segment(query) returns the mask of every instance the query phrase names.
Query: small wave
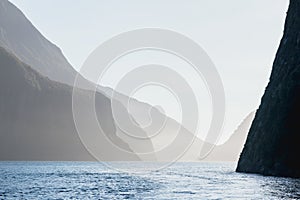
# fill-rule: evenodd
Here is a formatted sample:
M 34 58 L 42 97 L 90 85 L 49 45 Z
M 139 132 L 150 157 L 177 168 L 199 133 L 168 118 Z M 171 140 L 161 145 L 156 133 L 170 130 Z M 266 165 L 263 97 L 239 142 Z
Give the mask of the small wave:
M 197 194 L 195 192 L 189 191 L 173 191 L 173 193 L 182 194 Z

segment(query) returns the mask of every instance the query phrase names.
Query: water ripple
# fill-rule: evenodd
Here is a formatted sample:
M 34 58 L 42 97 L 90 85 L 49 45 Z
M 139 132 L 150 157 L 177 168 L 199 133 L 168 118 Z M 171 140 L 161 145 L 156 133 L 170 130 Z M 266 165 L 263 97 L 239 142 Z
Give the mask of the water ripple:
M 0 199 L 110 199 L 241 199 L 296 199 L 300 198 L 300 180 L 296 179 L 269 177 L 265 177 L 257 175 L 243 174 L 234 172 L 234 163 L 177 163 L 166 169 L 148 174 L 133 174 L 117 172 L 107 168 L 103 165 L 99 163 L 87 162 L 0 162 Z M 137 164 L 139 168 L 149 163 L 124 163 L 125 166 L 135 168 Z

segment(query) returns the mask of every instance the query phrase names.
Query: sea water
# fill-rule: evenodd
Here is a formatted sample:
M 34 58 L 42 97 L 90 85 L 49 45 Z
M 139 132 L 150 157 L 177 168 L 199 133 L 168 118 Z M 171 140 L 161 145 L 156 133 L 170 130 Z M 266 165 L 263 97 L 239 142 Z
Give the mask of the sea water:
M 122 162 L 110 163 L 88 162 L 0 162 L 0 199 L 295 199 L 300 198 L 300 179 L 268 177 L 258 175 L 239 173 L 235 172 L 236 163 L 225 163 L 181 162 L 175 163 L 165 168 L 156 170 L 150 172 L 146 170 L 143 174 L 142 169 L 150 165 L 154 166 L 158 163 L 138 162 Z M 118 169 L 118 166 L 123 166 L 119 169 L 130 169 L 126 172 Z M 133 173 L 135 168 L 139 169 L 139 173 Z

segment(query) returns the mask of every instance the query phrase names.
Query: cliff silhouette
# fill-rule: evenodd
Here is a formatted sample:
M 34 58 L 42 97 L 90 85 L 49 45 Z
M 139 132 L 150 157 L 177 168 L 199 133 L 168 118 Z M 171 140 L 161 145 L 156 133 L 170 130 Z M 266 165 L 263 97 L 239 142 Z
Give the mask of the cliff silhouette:
M 300 177 L 300 162 L 299 158 L 300 146 L 300 120 L 299 116 L 300 110 L 300 1 L 296 0 L 290 0 L 290 3 L 286 19 L 283 38 L 282 38 L 273 66 L 269 83 L 262 98 L 261 103 L 251 127 L 243 150 L 240 157 L 236 171 L 238 172 L 257 173 L 265 175 L 293 177 Z

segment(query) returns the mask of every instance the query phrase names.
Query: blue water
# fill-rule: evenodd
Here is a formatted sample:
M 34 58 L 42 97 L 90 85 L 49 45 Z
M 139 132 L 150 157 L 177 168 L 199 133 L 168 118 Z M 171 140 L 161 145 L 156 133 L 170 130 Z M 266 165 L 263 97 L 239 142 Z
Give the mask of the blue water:
M 167 168 L 149 173 L 141 173 L 137 174 L 118 171 L 100 163 L 92 162 L 0 162 L 0 199 L 295 199 L 300 198 L 300 179 L 281 178 L 244 174 L 234 172 L 235 167 L 235 163 L 176 163 Z M 134 170 L 136 168 L 142 169 L 148 165 L 155 165 L 155 163 L 130 162 L 122 163 L 114 163 L 114 165 Z

